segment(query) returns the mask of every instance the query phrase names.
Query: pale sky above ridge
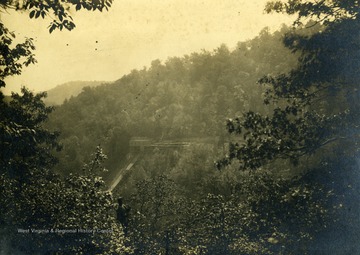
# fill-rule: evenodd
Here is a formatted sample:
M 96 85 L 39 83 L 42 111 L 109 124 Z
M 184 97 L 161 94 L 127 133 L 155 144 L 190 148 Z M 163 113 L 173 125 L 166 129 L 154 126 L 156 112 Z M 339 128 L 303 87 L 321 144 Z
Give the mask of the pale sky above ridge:
M 35 39 L 37 64 L 24 68 L 22 75 L 11 77 L 6 79 L 7 86 L 4 90 L 5 94 L 10 94 L 10 91 L 19 91 L 21 86 L 25 86 L 36 92 L 47 90 L 60 84 L 71 81 L 82 80 L 89 81 L 93 80 L 110 81 L 117 80 L 134 69 L 140 69 L 145 66 L 149 66 L 152 60 L 157 59 L 164 61 L 169 57 L 180 56 L 205 49 L 211 51 L 224 43 L 232 50 L 239 41 L 244 41 L 255 37 L 266 25 L 273 31 L 280 28 L 281 24 L 291 24 L 291 17 L 277 14 L 264 14 L 263 10 L 267 0 L 255 0 L 251 1 L 239 0 L 208 0 L 204 1 L 194 0 L 169 0 L 165 1 L 155 0 L 115 0 L 108 12 L 92 12 L 82 11 L 73 13 L 73 17 L 76 27 L 73 31 L 55 31 L 50 35 L 47 28 L 51 21 L 50 19 L 29 19 L 28 13 L 22 13 L 10 12 L 1 14 L 1 19 L 9 29 L 16 32 L 17 40 L 22 41 L 26 37 L 31 37 Z

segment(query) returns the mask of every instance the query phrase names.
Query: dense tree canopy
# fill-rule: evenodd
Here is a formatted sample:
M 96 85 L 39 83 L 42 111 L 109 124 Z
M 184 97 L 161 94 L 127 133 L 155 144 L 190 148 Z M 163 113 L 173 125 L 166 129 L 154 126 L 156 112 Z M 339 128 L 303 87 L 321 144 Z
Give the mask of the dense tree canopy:
M 40 168 L 45 168 L 53 166 L 56 161 L 54 157 L 51 153 L 53 149 L 61 149 L 56 140 L 58 133 L 47 130 L 42 126 L 48 115 L 52 111 L 52 107 L 46 107 L 42 100 L 44 93 L 35 95 L 23 87 L 21 95 L 13 93 L 10 102 L 6 103 L 2 97 L 0 114 L 1 122 L 1 133 L 0 142 L 2 154 L 1 161 L 1 168 L 0 173 L 5 173 L 16 178 L 21 178 L 25 179 L 30 176 L 33 169 Z
M 242 170 L 254 170 L 269 169 L 274 172 L 287 168 L 304 184 L 310 184 L 309 175 L 314 182 L 309 187 L 311 192 L 317 190 L 320 185 L 326 188 L 319 194 L 318 203 L 330 193 L 331 201 L 325 212 L 334 222 L 330 228 L 317 229 L 322 233 L 317 235 L 313 244 L 314 253 L 318 249 L 325 249 L 320 240 L 337 253 L 358 252 L 359 247 L 351 241 L 359 227 L 358 214 L 360 207 L 352 202 L 358 199 L 358 195 L 354 190 L 358 189 L 359 167 L 358 161 L 359 151 L 359 83 L 358 77 L 359 41 L 359 21 L 357 1 L 278 1 L 267 4 L 267 10 L 299 15 L 295 24 L 296 30 L 287 33 L 283 40 L 284 46 L 299 54 L 297 67 L 290 71 L 277 75 L 266 75 L 258 82 L 267 89 L 264 95 L 264 104 L 272 110 L 266 114 L 251 109 L 238 117 L 227 121 L 228 132 L 237 136 L 230 145 L 227 157 L 217 162 L 217 166 L 221 168 L 225 165 L 236 162 Z M 331 208 L 336 209 L 334 214 L 330 214 Z M 285 160 L 289 160 L 293 165 L 287 164 Z M 342 235 L 338 235 L 340 228 Z M 301 167 L 302 172 L 297 171 Z
M 304 155 L 314 155 L 321 147 L 342 146 L 346 154 L 358 152 L 359 126 L 359 93 L 358 82 L 359 37 L 357 32 L 359 28 L 359 21 L 351 3 L 344 4 L 337 1 L 321 1 L 322 5 L 292 1 L 287 4 L 274 3 L 269 6 L 278 11 L 283 10 L 289 13 L 298 13 L 299 18 L 317 16 L 326 20 L 320 30 L 314 34 L 308 35 L 295 32 L 288 33 L 284 40 L 284 45 L 293 51 L 300 53 L 299 66 L 290 72 L 279 75 L 268 75 L 260 79 L 260 83 L 267 86 L 264 102 L 268 105 L 274 104 L 275 108 L 272 113 L 266 116 L 256 112 L 250 111 L 246 113 L 242 117 L 229 120 L 227 124 L 229 133 L 243 134 L 243 141 L 232 144 L 228 159 L 226 159 L 221 163 L 226 163 L 235 158 L 242 162 L 242 168 L 257 168 L 263 165 L 268 161 L 277 158 L 284 158 L 291 159 L 294 164 Z

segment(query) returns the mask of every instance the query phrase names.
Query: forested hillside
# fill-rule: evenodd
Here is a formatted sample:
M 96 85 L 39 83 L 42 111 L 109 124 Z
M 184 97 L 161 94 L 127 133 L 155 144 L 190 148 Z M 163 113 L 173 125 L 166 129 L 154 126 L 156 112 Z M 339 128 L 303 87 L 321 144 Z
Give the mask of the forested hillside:
M 106 82 L 98 81 L 72 81 L 74 82 L 70 82 L 63 84 L 59 85 L 54 88 L 47 91 L 47 96 L 44 100 L 45 103 L 49 105 L 61 105 L 63 102 L 71 97 L 75 97 L 79 94 L 80 94 L 83 88 L 87 86 L 90 87 L 94 87 L 105 83 Z
M 224 44 L 211 52 L 205 51 L 180 57 L 173 57 L 168 59 L 163 63 L 158 60 L 154 60 L 149 67 L 141 70 L 134 70 L 114 83 L 92 88 L 87 86 L 79 96 L 66 100 L 50 117 L 49 127 L 61 130 L 60 141 L 64 146 L 60 156 L 61 162 L 60 169 L 78 169 L 86 161 L 93 150 L 100 143 L 109 158 L 106 166 L 111 170 L 116 169 L 128 150 L 128 140 L 132 137 L 146 137 L 156 140 L 170 140 L 212 137 L 218 137 L 223 144 L 227 137 L 225 126 L 227 118 L 238 115 L 251 109 L 265 113 L 271 110 L 260 104 L 265 88 L 258 85 L 257 81 L 265 74 L 275 74 L 288 71 L 296 65 L 296 56 L 284 47 L 281 40 L 289 28 L 283 27 L 281 31 L 271 34 L 266 28 L 255 38 L 245 42 L 239 42 L 236 48 L 231 50 Z

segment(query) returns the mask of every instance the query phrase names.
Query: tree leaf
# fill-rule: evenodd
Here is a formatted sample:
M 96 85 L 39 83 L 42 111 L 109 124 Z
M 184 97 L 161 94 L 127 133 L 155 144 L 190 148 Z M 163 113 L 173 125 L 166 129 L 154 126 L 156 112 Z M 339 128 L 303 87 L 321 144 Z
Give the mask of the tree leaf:
M 35 10 L 34 10 L 30 12 L 29 17 L 32 19 L 33 18 L 35 14 Z

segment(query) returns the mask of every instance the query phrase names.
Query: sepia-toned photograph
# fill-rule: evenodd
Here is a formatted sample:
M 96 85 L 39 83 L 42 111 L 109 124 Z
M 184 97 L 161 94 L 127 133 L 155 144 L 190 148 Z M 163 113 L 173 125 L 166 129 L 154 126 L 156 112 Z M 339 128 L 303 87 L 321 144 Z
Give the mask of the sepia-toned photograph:
M 360 2 L 355 0 L 35 0 L 0 0 L 0 255 L 300 255 L 360 255 Z

